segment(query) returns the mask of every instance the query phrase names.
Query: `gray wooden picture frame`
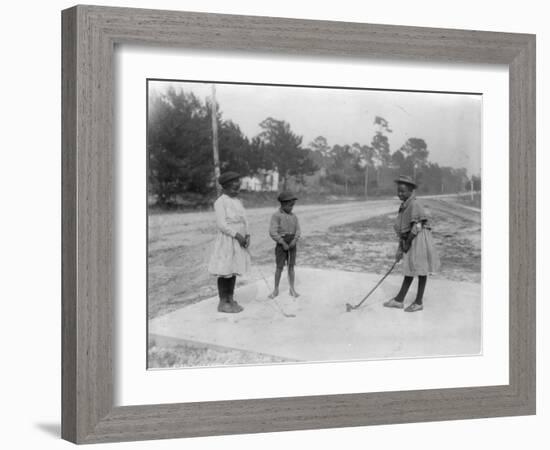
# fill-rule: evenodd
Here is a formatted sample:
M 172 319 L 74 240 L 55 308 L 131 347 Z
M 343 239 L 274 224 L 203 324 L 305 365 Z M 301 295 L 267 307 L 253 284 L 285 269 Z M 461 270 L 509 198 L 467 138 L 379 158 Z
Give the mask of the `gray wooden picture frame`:
M 78 6 L 62 11 L 62 438 L 77 443 L 88 443 L 295 430 L 535 414 L 535 35 L 242 16 L 87 6 Z M 113 403 L 113 320 L 114 304 L 113 219 L 114 215 L 113 62 L 114 45 L 127 43 L 198 49 L 253 51 L 268 54 L 316 55 L 359 58 L 374 57 L 423 61 L 504 64 L 509 68 L 510 205 L 509 352 L 509 384 L 496 386 L 261 399 L 115 407 Z

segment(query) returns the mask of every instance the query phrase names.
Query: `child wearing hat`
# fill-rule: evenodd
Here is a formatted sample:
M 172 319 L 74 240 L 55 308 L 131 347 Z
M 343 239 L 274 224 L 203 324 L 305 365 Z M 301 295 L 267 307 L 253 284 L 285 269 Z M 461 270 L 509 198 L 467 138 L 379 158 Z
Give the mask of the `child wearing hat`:
M 300 296 L 295 289 L 295 275 L 294 268 L 296 260 L 297 247 L 297 243 L 301 235 L 300 225 L 297 216 L 292 213 L 297 198 L 291 191 L 285 191 L 279 194 L 278 199 L 280 203 L 280 209 L 273 214 L 271 218 L 269 232 L 271 238 L 276 242 L 275 253 L 276 265 L 274 289 L 268 298 L 276 298 L 279 294 L 279 285 L 282 272 L 286 263 L 288 266 L 289 291 L 291 296 L 296 297 Z
M 214 247 L 208 267 L 208 272 L 217 277 L 217 284 L 219 295 L 218 311 L 225 313 L 240 313 L 244 308 L 234 300 L 234 292 L 236 281 L 236 276 L 241 276 L 249 270 L 250 264 L 250 256 L 246 249 L 250 243 L 249 227 L 244 208 L 238 196 L 240 191 L 240 175 L 235 172 L 225 172 L 219 176 L 218 181 L 222 188 L 222 194 L 214 203 L 217 231 Z
M 401 288 L 397 296 L 384 303 L 385 307 L 403 308 L 406 295 L 414 277 L 418 277 L 418 288 L 415 301 L 406 307 L 405 312 L 415 312 L 423 309 L 423 297 L 427 281 L 428 274 L 435 272 L 439 269 L 440 261 L 434 246 L 428 219 L 422 207 L 418 202 L 414 192 L 417 186 L 411 177 L 401 175 L 398 179 L 394 180 L 397 185 L 397 195 L 402 202 L 400 206 L 394 226 L 395 231 L 399 239 L 399 243 L 396 258 L 397 262 L 402 260 L 402 268 L 404 277 Z

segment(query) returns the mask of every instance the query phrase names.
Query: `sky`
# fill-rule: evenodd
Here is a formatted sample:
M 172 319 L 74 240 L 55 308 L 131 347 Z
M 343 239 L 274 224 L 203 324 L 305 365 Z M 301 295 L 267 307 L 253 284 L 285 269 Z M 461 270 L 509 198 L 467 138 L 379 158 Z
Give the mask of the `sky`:
M 482 96 L 474 94 L 407 92 L 358 89 L 346 89 L 307 87 L 295 87 L 271 85 L 264 86 L 254 85 L 216 84 L 216 96 L 223 119 L 235 121 L 247 137 L 252 138 L 261 132 L 260 123 L 268 117 L 289 122 L 292 132 L 303 136 L 303 145 L 307 146 L 318 136 L 324 136 L 330 146 L 358 143 L 369 144 L 375 131 L 374 118 L 380 116 L 387 120 L 392 131 L 388 136 L 391 153 L 397 150 L 411 137 L 421 138 L 426 141 L 429 153 L 429 160 L 444 166 L 458 168 L 465 167 L 470 175 L 479 175 L 481 162 L 481 130 Z M 203 101 L 210 101 L 212 94 L 212 84 L 198 82 L 149 81 L 150 93 L 162 91 L 171 86 L 186 92 L 192 92 Z

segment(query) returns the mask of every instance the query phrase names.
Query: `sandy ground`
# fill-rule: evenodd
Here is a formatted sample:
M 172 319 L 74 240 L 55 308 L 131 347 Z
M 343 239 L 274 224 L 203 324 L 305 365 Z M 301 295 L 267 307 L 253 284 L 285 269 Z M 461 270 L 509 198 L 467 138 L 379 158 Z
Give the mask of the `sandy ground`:
M 158 214 L 149 216 L 148 262 L 148 301 L 150 318 L 163 314 L 215 294 L 215 281 L 207 272 L 208 260 L 216 231 L 213 211 L 204 213 Z M 394 211 L 399 205 L 398 201 L 385 200 L 368 202 L 354 202 L 332 205 L 297 205 L 294 212 L 298 215 L 304 236 L 326 233 L 330 227 L 357 221 Z M 247 210 L 252 239 L 250 251 L 253 256 L 253 262 L 264 261 L 272 256 L 274 244 L 268 234 L 269 221 L 276 207 L 251 209 Z
M 236 291 L 236 297 L 245 309 L 238 315 L 216 313 L 217 298 L 213 297 L 151 320 L 149 330 L 155 336 L 169 337 L 179 340 L 188 357 L 184 365 L 217 365 L 296 361 L 307 362 L 469 355 L 479 354 L 481 350 L 480 327 L 481 322 L 480 285 L 475 283 L 430 279 L 425 298 L 425 309 L 419 313 L 408 313 L 403 310 L 383 307 L 382 302 L 396 294 L 401 282 L 400 275 L 392 275 L 359 308 L 350 312 L 346 311 L 346 303 L 358 304 L 363 296 L 378 280 L 379 276 L 367 273 L 322 269 L 302 268 L 297 275 L 297 284 L 303 292 L 298 300 L 288 295 L 286 282 L 282 286 L 282 294 L 274 301 L 267 298 L 268 286 L 260 281 L 250 283 Z M 192 342 L 199 342 L 210 352 L 198 357 L 199 348 L 193 346 Z M 406 299 L 406 305 L 414 300 L 415 289 L 414 284 Z M 257 352 L 257 358 L 251 356 L 252 352 Z M 157 344 L 163 341 L 157 337 Z
M 149 217 L 149 316 L 150 334 L 148 354 L 149 368 L 213 365 L 275 363 L 332 358 L 339 354 L 347 357 L 370 358 L 408 355 L 403 349 L 404 341 L 387 336 L 390 347 L 370 348 L 364 344 L 364 319 L 353 326 L 356 336 L 349 334 L 348 314 L 342 315 L 345 299 L 358 300 L 392 264 L 396 245 L 392 225 L 399 203 L 398 199 L 323 205 L 297 205 L 295 212 L 299 217 L 304 234 L 299 247 L 297 274 L 298 289 L 303 291 L 298 303 L 284 292 L 286 281 L 283 276 L 282 294 L 276 302 L 264 302 L 271 283 L 273 267 L 273 244 L 266 231 L 274 208 L 247 209 L 252 235 L 253 270 L 247 277 L 239 280 L 238 294 L 242 303 L 249 303 L 244 314 L 235 317 L 215 313 L 216 293 L 214 279 L 207 275 L 206 268 L 215 233 L 213 213 L 184 213 L 156 214 Z M 436 298 L 442 293 L 469 291 L 466 301 L 452 302 L 450 309 L 437 302 L 438 307 L 421 313 L 424 319 L 416 319 L 422 326 L 401 338 L 409 340 L 426 332 L 441 331 L 441 318 L 448 317 L 447 336 L 441 335 L 437 340 L 443 347 L 436 348 L 421 340 L 414 343 L 417 355 L 475 353 L 478 345 L 476 323 L 479 300 L 481 227 L 480 209 L 463 204 L 455 197 L 429 197 L 420 200 L 432 218 L 434 240 L 442 260 L 442 271 L 434 276 L 425 299 Z M 314 342 L 313 350 L 303 343 L 292 346 L 297 322 L 307 320 L 300 328 L 315 330 L 336 317 L 344 321 L 343 333 L 334 335 L 334 342 L 323 340 L 323 335 L 302 336 L 305 340 Z M 286 336 L 286 340 L 269 343 L 269 339 L 252 339 L 245 333 L 229 342 L 215 337 L 220 332 L 231 333 L 231 327 L 243 320 L 248 324 L 243 329 L 256 330 L 257 336 L 270 336 L 266 331 L 272 326 L 272 334 Z M 369 328 L 373 342 L 379 342 L 384 330 L 391 328 L 386 308 L 374 310 L 367 303 L 361 311 L 371 311 L 366 319 L 376 318 Z M 400 277 L 391 275 L 377 292 L 374 301 L 380 303 L 382 296 L 393 295 L 399 286 Z M 301 318 L 288 319 L 281 313 L 289 309 Z M 324 287 L 315 295 L 320 286 L 332 286 L 338 292 L 328 295 Z M 331 354 L 320 354 L 316 349 L 322 347 L 334 349 Z M 361 341 L 350 354 L 349 346 L 354 339 Z M 322 299 L 320 316 L 317 296 Z M 462 336 L 460 343 L 453 336 L 457 334 Z M 203 321 L 210 325 L 197 327 Z
M 396 246 L 392 226 L 392 222 L 399 204 L 398 199 L 325 205 L 296 205 L 295 212 L 299 218 L 303 235 L 298 251 L 298 266 L 383 273 L 392 262 Z M 214 216 L 212 212 L 204 213 L 158 214 L 149 216 L 148 268 L 148 312 L 150 319 L 212 296 L 216 295 L 215 280 L 208 274 L 206 269 L 215 234 Z M 421 200 L 433 218 L 434 238 L 442 259 L 442 270 L 438 277 L 458 281 L 480 281 L 481 256 L 480 251 L 480 213 L 474 209 L 451 203 L 452 199 L 426 198 Z M 273 242 L 268 235 L 269 219 L 276 208 L 260 208 L 247 210 L 251 229 L 252 241 L 250 250 L 253 256 L 253 263 L 267 266 L 273 263 Z M 247 283 L 251 280 L 239 280 L 239 284 Z M 272 276 L 268 266 L 267 277 Z

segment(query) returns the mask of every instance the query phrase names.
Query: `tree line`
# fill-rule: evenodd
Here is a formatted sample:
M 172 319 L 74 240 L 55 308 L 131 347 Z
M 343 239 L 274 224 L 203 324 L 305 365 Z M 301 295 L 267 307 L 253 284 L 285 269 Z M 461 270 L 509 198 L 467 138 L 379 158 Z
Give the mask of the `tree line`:
M 391 153 L 388 137 L 392 130 L 388 121 L 378 115 L 374 120 L 374 133 L 370 143 L 336 144 L 330 146 L 326 138 L 319 136 L 308 145 L 303 145 L 303 137 L 293 132 L 288 122 L 268 117 L 259 124 L 261 131 L 251 139 L 244 135 L 237 123 L 223 118 L 217 106 L 218 144 L 221 171 L 232 170 L 252 177 L 260 172 L 278 171 L 280 190 L 288 187 L 321 190 L 326 193 L 364 196 L 390 194 L 394 192 L 393 179 L 399 174 L 409 174 L 419 181 L 421 193 L 443 193 L 458 192 L 468 189 L 472 180 L 468 180 L 466 170 L 440 166 L 430 161 L 426 142 L 422 138 L 411 137 L 398 149 Z M 186 196 L 192 202 L 211 202 L 216 192 L 212 146 L 212 106 L 192 93 L 170 87 L 166 92 L 151 95 L 148 110 L 147 140 L 149 192 L 159 206 L 167 206 Z

